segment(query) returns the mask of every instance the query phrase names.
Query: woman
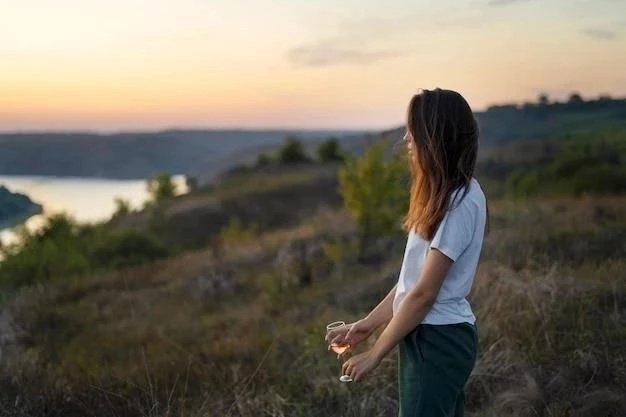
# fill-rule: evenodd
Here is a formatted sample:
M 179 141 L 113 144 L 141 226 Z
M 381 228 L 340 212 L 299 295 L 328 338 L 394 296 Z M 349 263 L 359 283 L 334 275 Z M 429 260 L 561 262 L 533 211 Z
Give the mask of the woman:
M 470 291 L 481 252 L 487 216 L 486 198 L 474 175 L 478 144 L 478 128 L 469 105 L 458 92 L 437 89 L 423 91 L 412 98 L 408 107 L 406 141 L 412 176 L 409 210 L 404 223 L 408 238 L 398 282 L 381 302 L 364 318 L 327 334 L 326 339 L 329 343 L 346 343 L 354 347 L 366 339 L 380 326 L 387 324 L 372 348 L 347 360 L 342 368 L 356 383 L 370 373 L 395 346 L 399 346 L 400 417 L 425 417 L 464 416 L 464 387 L 475 364 L 478 341 L 474 314 L 466 298 Z

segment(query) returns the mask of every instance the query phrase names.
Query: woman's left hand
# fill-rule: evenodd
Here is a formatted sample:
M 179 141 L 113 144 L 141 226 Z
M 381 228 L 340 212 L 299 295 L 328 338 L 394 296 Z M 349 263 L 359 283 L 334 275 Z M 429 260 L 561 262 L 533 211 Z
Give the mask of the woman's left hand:
M 379 365 L 381 360 L 370 350 L 369 350 L 352 357 L 345 362 L 342 367 L 343 375 L 349 375 L 355 383 L 362 379 Z

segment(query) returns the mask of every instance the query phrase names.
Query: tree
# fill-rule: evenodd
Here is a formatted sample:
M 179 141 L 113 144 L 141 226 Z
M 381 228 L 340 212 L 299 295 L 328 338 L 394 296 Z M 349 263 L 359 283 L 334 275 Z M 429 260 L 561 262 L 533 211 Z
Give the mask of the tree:
M 581 103 L 584 101 L 582 97 L 579 93 L 575 92 L 574 92 L 569 96 L 568 103 L 569 104 L 576 104 Z
M 79 226 L 75 219 L 66 213 L 58 213 L 48 217 L 46 224 L 41 227 L 35 234 L 36 238 L 41 241 L 48 239 L 64 239 L 72 236 L 76 234 Z
M 397 154 L 391 156 L 387 155 L 388 141 L 380 141 L 370 146 L 362 157 L 356 159 L 352 157 L 348 158 L 339 173 L 340 190 L 345 206 L 355 219 L 360 233 L 360 253 L 363 254 L 372 238 L 391 233 L 400 229 L 402 220 L 408 209 L 408 172 L 405 159 Z
M 81 225 L 64 213 L 52 215 L 43 226 L 35 232 L 22 235 L 20 241 L 3 253 L 4 258 L 0 265 L 0 288 L 14 288 L 24 285 L 47 281 L 53 278 L 67 278 L 87 272 L 90 268 L 88 252 L 90 237 L 89 229 L 94 229 L 92 225 Z
M 270 165 L 272 162 L 272 157 L 266 153 L 265 154 L 264 152 L 257 155 L 256 164 L 254 164 L 258 167 L 264 167 Z
M 147 182 L 147 189 L 153 202 L 158 202 L 169 199 L 173 197 L 177 194 L 177 186 L 173 180 L 171 175 L 164 173 L 163 174 L 159 174 L 151 178 Z
M 543 93 L 539 95 L 538 101 L 541 106 L 546 106 L 550 104 L 549 100 L 549 96 L 545 93 Z
M 344 156 L 340 144 L 337 138 L 332 137 L 325 140 L 318 145 L 317 150 L 317 157 L 320 162 L 329 162 L 344 161 Z
M 293 164 L 307 162 L 309 161 L 309 159 L 305 152 L 304 147 L 301 141 L 295 137 L 288 137 L 279 151 L 278 156 L 278 160 L 280 164 Z
M 198 186 L 198 180 L 196 177 L 189 175 L 185 175 L 185 184 L 189 192 L 197 190 Z
M 132 211 L 130 203 L 128 200 L 118 197 L 114 199 L 115 209 L 113 216 L 114 217 L 124 216 L 130 214 L 131 210 Z

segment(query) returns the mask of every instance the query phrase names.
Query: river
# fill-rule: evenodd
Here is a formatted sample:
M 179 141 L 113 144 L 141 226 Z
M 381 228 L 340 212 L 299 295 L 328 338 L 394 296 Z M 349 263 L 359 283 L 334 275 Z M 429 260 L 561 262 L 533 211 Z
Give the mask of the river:
M 43 213 L 29 218 L 25 224 L 28 229 L 34 230 L 44 224 L 47 216 L 55 213 L 66 212 L 79 222 L 96 222 L 109 219 L 115 210 L 115 198 L 121 198 L 129 202 L 132 208 L 141 208 L 149 197 L 145 180 L 128 180 L 89 178 L 78 178 L 35 176 L 0 176 L 0 183 L 12 191 L 26 194 L 35 202 L 41 204 L 44 209 Z M 7 243 L 14 241 L 15 233 L 9 229 L 0 230 L 0 241 Z M 175 176 L 175 181 L 181 190 L 185 188 L 184 176 Z

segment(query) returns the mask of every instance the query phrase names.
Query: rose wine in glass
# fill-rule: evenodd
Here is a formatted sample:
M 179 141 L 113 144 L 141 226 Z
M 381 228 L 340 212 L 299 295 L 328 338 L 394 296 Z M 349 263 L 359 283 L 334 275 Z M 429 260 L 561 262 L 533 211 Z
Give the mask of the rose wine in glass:
M 337 343 L 333 343 L 328 347 L 332 350 L 337 354 L 337 359 L 340 360 L 343 354 L 350 349 L 350 345 L 346 343 L 341 342 Z M 332 330 L 338 329 L 346 325 L 346 323 L 342 321 L 337 321 L 327 325 L 326 328 L 327 333 Z M 347 375 L 341 375 L 339 379 L 342 382 L 352 382 L 352 379 Z
M 338 354 L 338 358 L 350 348 L 350 344 L 340 343 L 332 343 L 330 346 L 331 350 Z

